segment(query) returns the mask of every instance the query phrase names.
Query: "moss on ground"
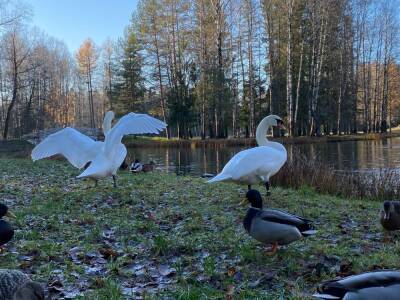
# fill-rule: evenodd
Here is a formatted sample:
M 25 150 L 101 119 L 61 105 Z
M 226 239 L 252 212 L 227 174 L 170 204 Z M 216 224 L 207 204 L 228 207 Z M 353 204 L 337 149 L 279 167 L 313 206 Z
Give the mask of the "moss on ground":
M 272 188 L 272 198 L 265 202 L 266 206 L 284 209 L 314 220 L 318 231 L 316 236 L 301 240 L 281 248 L 276 256 L 270 257 L 264 254 L 264 248 L 245 233 L 241 223 L 247 207 L 238 206 L 245 194 L 245 187 L 226 183 L 208 185 L 203 178 L 186 177 L 160 172 L 133 175 L 127 172 L 120 172 L 118 178 L 119 188 L 113 188 L 111 179 L 101 181 L 98 188 L 93 188 L 93 182 L 73 179 L 80 172 L 62 161 L 45 160 L 34 163 L 25 159 L 0 159 L 0 201 L 5 202 L 18 217 L 13 221 L 17 234 L 0 257 L 0 267 L 21 269 L 46 284 L 48 291 L 54 298 L 99 299 L 238 299 L 308 299 L 314 292 L 319 282 L 336 277 L 382 268 L 399 268 L 400 243 L 394 234 L 386 243 L 378 220 L 379 202 L 345 199 L 318 194 L 306 187 L 296 190 Z

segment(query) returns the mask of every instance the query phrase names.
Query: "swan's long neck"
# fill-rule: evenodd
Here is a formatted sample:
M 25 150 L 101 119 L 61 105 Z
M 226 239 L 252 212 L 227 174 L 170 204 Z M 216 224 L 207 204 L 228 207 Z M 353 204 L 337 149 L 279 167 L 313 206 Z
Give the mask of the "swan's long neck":
M 103 132 L 105 136 L 111 129 L 112 125 L 112 121 L 114 118 L 114 112 L 112 111 L 108 111 L 105 115 L 103 122 L 102 128 L 103 126 Z
M 261 146 L 265 146 L 269 144 L 267 143 L 270 143 L 266 137 L 267 132 L 270 126 L 275 125 L 274 123 L 273 116 L 267 116 L 260 122 L 256 130 L 256 140 L 258 145 Z

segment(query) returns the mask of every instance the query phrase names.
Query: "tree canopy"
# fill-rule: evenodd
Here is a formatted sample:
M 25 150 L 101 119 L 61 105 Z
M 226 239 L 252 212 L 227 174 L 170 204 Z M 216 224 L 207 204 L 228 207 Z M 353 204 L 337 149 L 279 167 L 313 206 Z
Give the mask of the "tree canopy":
M 399 46 L 399 1 L 381 0 L 245 0 L 216 1 L 204 0 L 141 0 L 121 37 L 106 41 L 103 46 L 96 46 L 88 37 L 75 55 L 71 55 L 64 44 L 32 29 L 26 15 L 21 15 L 3 3 L 0 36 L 0 127 L 4 138 L 15 137 L 44 128 L 65 125 L 99 127 L 105 111 L 111 108 L 121 115 L 131 111 L 150 113 L 169 123 L 168 136 L 187 138 L 195 136 L 204 138 L 253 137 L 258 123 L 267 114 L 274 113 L 284 118 L 290 135 L 345 134 L 359 132 L 385 132 L 400 122 L 399 96 L 400 92 L 398 54 Z

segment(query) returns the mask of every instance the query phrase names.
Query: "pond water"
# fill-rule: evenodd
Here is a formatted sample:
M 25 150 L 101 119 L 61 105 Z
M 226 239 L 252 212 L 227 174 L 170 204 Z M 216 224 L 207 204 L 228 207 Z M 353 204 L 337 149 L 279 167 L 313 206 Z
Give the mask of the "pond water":
M 327 163 L 337 170 L 354 171 L 375 169 L 378 168 L 395 168 L 400 167 L 400 138 L 390 138 L 381 140 L 353 141 L 304 144 L 298 145 L 285 145 L 289 152 L 297 149 L 302 153 L 311 158 L 316 157 Z M 221 146 L 214 147 L 163 147 L 141 148 L 130 148 L 128 152 L 128 159 L 132 160 L 136 158 L 145 163 L 151 160 L 155 162 L 157 169 L 164 170 L 178 174 L 201 175 L 205 173 L 209 173 L 214 174 L 220 172 L 228 160 L 235 154 L 240 151 L 249 147 L 231 147 Z
M 292 145 L 285 145 L 288 152 L 297 151 L 311 158 L 317 158 L 339 171 L 362 171 L 381 168 L 400 168 L 400 137 L 396 137 L 388 139 L 333 142 L 327 142 Z M 137 158 L 144 163 L 154 161 L 157 169 L 163 170 L 181 175 L 185 174 L 198 176 L 207 173 L 215 174 L 221 171 L 223 167 L 231 157 L 240 151 L 252 147 L 250 146 L 229 146 L 212 144 L 214 145 L 191 147 L 184 146 L 180 147 L 160 147 L 128 148 L 128 161 L 132 161 Z M 15 157 L 29 157 L 31 150 L 31 145 L 25 143 L 5 147 L 0 144 L 0 158 Z

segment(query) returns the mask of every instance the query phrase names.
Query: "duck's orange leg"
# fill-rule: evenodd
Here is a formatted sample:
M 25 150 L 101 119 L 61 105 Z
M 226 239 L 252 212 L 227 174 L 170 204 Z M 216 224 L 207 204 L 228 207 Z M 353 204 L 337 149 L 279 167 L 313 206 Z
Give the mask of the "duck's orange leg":
M 272 245 L 271 249 L 265 253 L 267 254 L 265 255 L 271 256 L 275 255 L 277 251 L 278 247 L 278 242 L 274 242 Z
M 391 239 L 391 235 L 389 231 L 385 230 L 384 229 L 383 236 L 383 243 L 390 243 Z

